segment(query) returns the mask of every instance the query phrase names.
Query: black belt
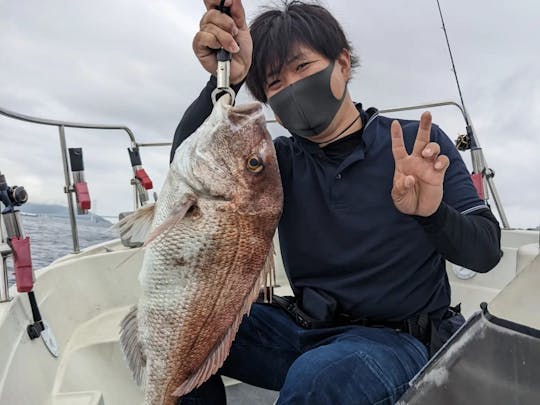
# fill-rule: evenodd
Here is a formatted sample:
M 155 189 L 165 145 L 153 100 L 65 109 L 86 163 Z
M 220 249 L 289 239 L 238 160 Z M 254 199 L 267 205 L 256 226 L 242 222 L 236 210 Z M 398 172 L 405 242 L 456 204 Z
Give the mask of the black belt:
M 421 314 L 403 321 L 393 321 L 379 320 L 364 318 L 354 318 L 346 314 L 340 313 L 334 319 L 321 321 L 313 318 L 308 315 L 298 306 L 294 297 L 282 297 L 273 295 L 271 304 L 277 307 L 284 309 L 300 327 L 307 329 L 312 329 L 354 325 L 370 327 L 388 328 L 408 333 L 416 338 L 426 345 L 430 344 L 431 324 L 428 314 Z

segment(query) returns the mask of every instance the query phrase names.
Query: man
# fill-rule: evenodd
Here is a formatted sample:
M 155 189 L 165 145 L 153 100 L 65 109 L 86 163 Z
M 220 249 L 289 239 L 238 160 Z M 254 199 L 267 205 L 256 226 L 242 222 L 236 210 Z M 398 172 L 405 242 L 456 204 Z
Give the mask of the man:
M 241 0 L 226 0 L 225 5 L 231 7 L 231 17 L 216 10 L 219 0 L 205 0 L 206 11 L 192 45 L 201 65 L 212 74 L 216 71 L 215 49 L 223 47 L 232 53 L 231 82 L 237 91 L 244 81 L 257 101 L 268 102 L 279 122 L 293 135 L 274 140 L 284 189 L 284 208 L 278 231 L 285 268 L 295 294 L 295 300 L 278 300 L 282 307 L 254 303 L 250 316 L 245 318 L 220 373 L 260 387 L 281 391 L 277 404 L 392 404 L 406 390 L 408 382 L 428 360 L 430 349 L 435 350 L 463 321 L 461 315 L 449 309 L 450 289 L 445 270 L 445 258 L 479 272 L 489 271 L 500 259 L 500 231 L 497 221 L 477 195 L 461 157 L 447 136 L 437 126 L 432 126 L 430 113 L 423 113 L 420 121 L 394 121 L 363 110 L 361 104 L 354 104 L 346 88 L 356 60 L 338 22 L 321 6 L 294 1 L 258 15 L 248 29 Z M 186 112 L 177 129 L 171 156 L 178 145 L 199 127 L 212 110 L 211 93 L 217 82 L 214 76 Z M 182 399 L 182 404 L 225 404 L 224 388 L 218 375 Z

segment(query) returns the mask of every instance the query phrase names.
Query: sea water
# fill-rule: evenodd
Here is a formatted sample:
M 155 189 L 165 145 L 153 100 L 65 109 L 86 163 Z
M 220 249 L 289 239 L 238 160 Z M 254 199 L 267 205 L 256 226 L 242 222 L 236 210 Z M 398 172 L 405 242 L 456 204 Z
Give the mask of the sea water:
M 30 237 L 31 247 L 32 263 L 35 270 L 45 267 L 55 260 L 68 254 L 73 253 L 73 243 L 69 218 L 41 215 L 37 216 L 22 216 L 23 226 L 26 236 Z M 89 220 L 77 220 L 80 250 L 92 245 L 107 241 L 118 237 L 116 233 L 110 229 L 112 224 L 101 222 L 97 223 L 93 223 Z M 14 283 L 14 278 L 12 268 L 12 257 L 7 260 L 9 271 L 9 279 L 10 285 Z

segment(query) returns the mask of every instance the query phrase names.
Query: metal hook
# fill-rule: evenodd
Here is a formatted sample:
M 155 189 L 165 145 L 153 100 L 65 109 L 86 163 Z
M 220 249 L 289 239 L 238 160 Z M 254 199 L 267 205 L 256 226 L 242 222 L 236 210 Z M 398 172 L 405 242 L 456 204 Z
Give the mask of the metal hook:
M 217 88 L 212 91 L 211 96 L 213 104 L 217 104 L 216 103 L 219 97 L 217 96 L 221 93 L 228 93 L 231 97 L 230 105 L 234 105 L 236 95 L 233 89 L 229 87 L 224 87 L 226 88 Z

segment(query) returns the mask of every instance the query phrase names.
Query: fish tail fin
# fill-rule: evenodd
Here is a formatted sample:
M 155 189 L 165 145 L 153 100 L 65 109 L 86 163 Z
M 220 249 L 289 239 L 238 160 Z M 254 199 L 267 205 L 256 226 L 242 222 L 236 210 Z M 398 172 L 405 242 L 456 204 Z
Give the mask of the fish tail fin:
M 135 242 L 144 242 L 149 234 L 154 217 L 155 209 L 155 203 L 148 203 L 131 214 L 125 217 L 111 228 L 118 230 L 124 239 Z
M 135 305 L 128 313 L 120 324 L 121 329 L 120 334 L 120 345 L 123 353 L 134 379 L 139 386 L 144 386 L 146 381 L 146 356 L 141 345 L 139 338 L 137 316 L 137 308 Z

